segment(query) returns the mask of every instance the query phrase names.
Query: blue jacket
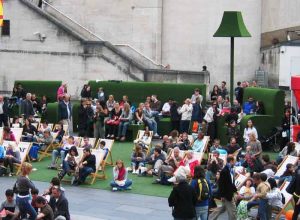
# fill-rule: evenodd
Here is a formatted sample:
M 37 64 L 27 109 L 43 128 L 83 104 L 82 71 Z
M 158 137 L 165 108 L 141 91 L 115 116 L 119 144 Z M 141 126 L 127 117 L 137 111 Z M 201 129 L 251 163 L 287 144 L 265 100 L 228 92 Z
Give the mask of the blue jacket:
M 0 159 L 4 159 L 5 155 L 5 150 L 3 146 L 0 146 Z
M 198 199 L 199 191 L 198 179 L 192 179 L 191 183 L 190 184 L 195 190 L 197 194 L 197 197 Z M 209 199 L 202 201 L 198 201 L 197 200 L 196 207 L 200 207 L 201 205 L 201 207 L 208 206 L 209 204 Z M 207 179 L 205 180 L 207 181 L 209 188 L 209 196 L 211 199 L 212 193 L 211 184 L 209 180 Z
M 70 119 L 72 115 L 72 110 L 70 101 L 67 105 L 64 101 L 62 101 L 59 103 L 58 110 L 58 117 L 59 121 L 62 120 L 66 119 Z M 68 108 L 69 110 L 69 118 L 68 115 Z

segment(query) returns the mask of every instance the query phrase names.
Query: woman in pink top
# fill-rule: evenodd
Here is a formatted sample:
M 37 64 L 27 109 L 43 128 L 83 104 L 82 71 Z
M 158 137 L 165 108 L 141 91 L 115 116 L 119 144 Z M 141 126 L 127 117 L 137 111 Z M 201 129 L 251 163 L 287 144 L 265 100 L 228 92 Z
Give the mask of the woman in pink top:
M 58 88 L 57 93 L 57 99 L 58 101 L 62 100 L 63 96 L 67 93 L 67 85 L 68 84 L 64 83 Z

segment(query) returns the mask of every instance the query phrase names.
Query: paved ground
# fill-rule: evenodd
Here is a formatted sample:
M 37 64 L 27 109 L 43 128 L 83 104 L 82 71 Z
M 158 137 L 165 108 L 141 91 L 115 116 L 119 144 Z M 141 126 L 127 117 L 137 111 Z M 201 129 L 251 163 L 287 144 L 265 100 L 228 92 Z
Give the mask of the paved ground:
M 105 190 L 66 186 L 66 196 L 69 201 L 70 211 L 72 220 L 146 220 L 166 220 L 173 219 L 171 215 L 171 210 L 168 206 L 167 198 L 163 198 L 151 196 L 147 196 L 120 192 L 112 192 Z M 15 178 L 0 177 L 0 201 L 3 201 L 5 197 L 4 194 L 5 190 L 12 187 L 15 181 Z M 41 192 L 48 187 L 48 183 L 35 181 L 33 182 Z M 225 217 L 219 218 L 221 220 L 226 220 L 228 215 L 222 215 Z

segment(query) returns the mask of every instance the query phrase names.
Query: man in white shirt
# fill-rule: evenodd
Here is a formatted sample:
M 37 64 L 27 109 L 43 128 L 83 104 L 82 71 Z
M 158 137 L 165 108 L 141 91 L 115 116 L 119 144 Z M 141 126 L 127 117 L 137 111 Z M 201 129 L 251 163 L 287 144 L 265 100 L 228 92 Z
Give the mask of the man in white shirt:
M 181 133 L 186 132 L 188 133 L 191 119 L 192 116 L 193 106 L 190 99 L 186 99 L 184 104 L 179 111 L 179 112 L 181 115 L 180 127 Z
M 162 112 L 161 112 L 163 116 L 170 116 L 170 109 L 173 101 L 174 100 L 170 98 L 169 97 L 168 102 L 164 103 L 163 107 L 162 108 Z

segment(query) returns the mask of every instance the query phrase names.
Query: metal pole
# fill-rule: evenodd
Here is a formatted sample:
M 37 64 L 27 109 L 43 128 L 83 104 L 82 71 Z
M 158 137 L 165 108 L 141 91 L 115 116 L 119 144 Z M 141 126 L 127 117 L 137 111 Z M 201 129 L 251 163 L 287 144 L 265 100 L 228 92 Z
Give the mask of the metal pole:
M 230 47 L 231 45 L 230 52 L 230 99 L 231 105 L 233 105 L 234 85 L 234 37 L 231 37 L 231 42 Z

